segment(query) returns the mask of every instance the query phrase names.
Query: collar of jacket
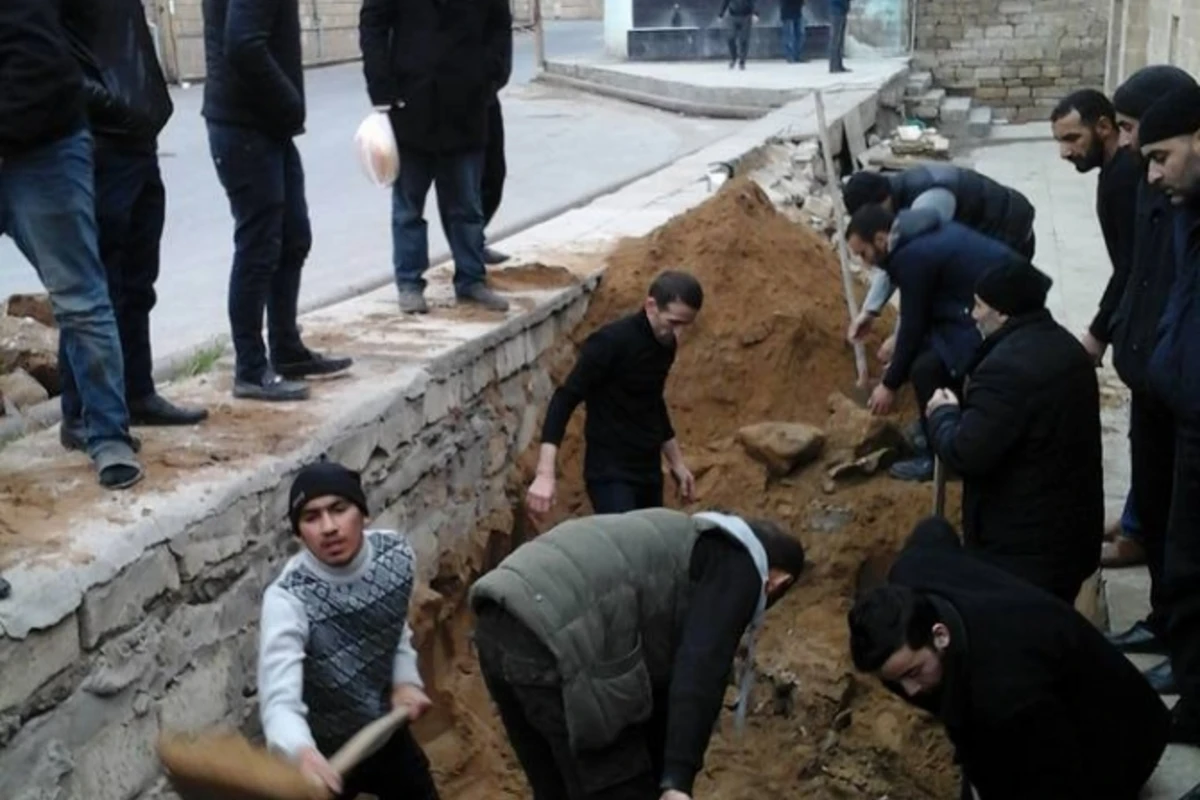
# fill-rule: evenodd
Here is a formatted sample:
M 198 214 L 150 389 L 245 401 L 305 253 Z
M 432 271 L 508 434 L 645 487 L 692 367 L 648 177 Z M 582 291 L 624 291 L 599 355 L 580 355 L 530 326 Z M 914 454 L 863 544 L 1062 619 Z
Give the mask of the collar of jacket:
M 965 624 L 955 605 L 940 596 L 930 594 L 929 598 L 936 609 L 939 617 L 949 630 L 951 638 L 950 645 L 943 657 L 943 677 L 940 692 L 940 702 L 937 712 L 939 717 L 948 728 L 959 728 L 965 724 L 968 712 L 969 676 L 966 664 L 969 645 Z
M 998 344 L 1018 330 L 1027 326 L 1053 318 L 1048 309 L 1043 308 L 1026 314 L 1009 318 L 1002 327 L 983 340 L 966 371 L 970 373 L 985 359 Z

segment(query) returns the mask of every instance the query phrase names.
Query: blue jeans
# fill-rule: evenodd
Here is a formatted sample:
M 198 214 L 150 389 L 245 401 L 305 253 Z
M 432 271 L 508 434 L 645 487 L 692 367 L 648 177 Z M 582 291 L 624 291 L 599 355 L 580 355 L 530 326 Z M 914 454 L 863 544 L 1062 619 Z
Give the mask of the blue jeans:
M 160 242 L 165 222 L 165 194 L 156 153 L 152 151 L 131 152 L 98 145 L 95 154 L 96 218 L 100 256 L 106 271 L 108 291 L 114 310 L 122 351 L 126 397 L 128 401 L 141 400 L 155 393 L 150 335 L 150 313 L 156 302 L 155 283 L 159 273 Z M 63 426 L 82 427 L 82 403 L 70 370 L 61 369 Z M 67 363 L 65 349 L 60 339 L 60 366 Z
M 83 130 L 47 145 L 0 162 L 0 234 L 10 234 L 19 249 L 34 266 L 50 298 L 70 376 L 79 389 L 88 451 L 94 457 L 115 443 L 130 445 L 129 419 L 123 375 L 124 367 L 117 326 L 98 249 L 93 178 L 93 141 L 89 132 Z
M 831 71 L 844 69 L 843 59 L 847 24 L 847 15 L 831 11 L 831 20 L 829 54 L 829 63 Z
M 1137 514 L 1132 489 L 1128 494 L 1124 505 L 1120 523 L 1123 535 L 1131 539 L 1140 540 L 1142 535 L 1142 527 Z
M 781 19 L 782 45 L 786 60 L 791 63 L 796 63 L 800 61 L 803 51 L 806 38 L 806 29 L 802 15 L 793 19 Z
M 312 236 L 305 194 L 305 176 L 299 153 L 292 140 L 278 140 L 252 129 L 209 122 L 208 129 L 210 149 L 219 178 L 227 194 L 235 224 L 234 253 L 228 296 L 228 312 L 236 358 L 236 380 L 258 383 L 269 366 L 262 336 L 263 316 L 267 313 L 269 354 L 277 362 L 301 361 L 309 357 L 297 329 L 297 309 L 302 269 L 311 247 Z
M 435 154 L 403 148 L 399 175 L 393 186 L 392 206 L 393 263 L 397 288 L 402 291 L 423 291 L 426 284 L 423 276 L 429 266 L 427 227 L 424 210 L 429 189 L 435 185 L 441 221 L 455 262 L 454 285 L 458 294 L 485 281 L 484 250 L 484 215 L 482 207 L 481 186 L 485 155 L 483 149 L 445 154 Z

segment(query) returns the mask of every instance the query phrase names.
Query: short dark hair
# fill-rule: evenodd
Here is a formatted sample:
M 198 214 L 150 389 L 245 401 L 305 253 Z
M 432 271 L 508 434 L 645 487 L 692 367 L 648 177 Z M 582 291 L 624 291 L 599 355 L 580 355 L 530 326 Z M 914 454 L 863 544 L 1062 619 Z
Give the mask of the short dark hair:
M 799 539 L 774 522 L 764 519 L 745 519 L 747 524 L 763 546 L 767 557 L 768 567 L 777 569 L 798 578 L 806 565 L 805 549 Z
M 660 273 L 650 285 L 648 293 L 661 309 L 673 302 L 680 302 L 697 312 L 701 310 L 703 303 L 703 289 L 697 278 L 688 272 L 677 270 L 667 270 Z
M 891 181 L 884 175 L 876 172 L 860 171 L 850 177 L 843 188 L 843 200 L 847 213 L 854 214 L 861 208 L 869 204 L 882 203 L 891 196 Z
M 932 602 L 926 597 L 905 586 L 889 584 L 871 590 L 858 599 L 848 614 L 851 653 L 854 665 L 860 672 L 877 672 L 904 644 L 916 651 L 932 644 L 933 637 L 932 627 L 941 620 Z
M 1053 110 L 1050 117 L 1051 122 L 1056 122 L 1074 112 L 1078 112 L 1082 123 L 1090 127 L 1095 126 L 1100 119 L 1107 118 L 1116 127 L 1116 113 L 1112 103 L 1104 93 L 1095 89 L 1087 88 L 1075 91 L 1063 98 Z
M 852 235 L 868 241 L 873 241 L 877 234 L 890 232 L 895 216 L 879 203 L 873 203 L 862 207 L 854 212 L 846 231 L 847 241 Z

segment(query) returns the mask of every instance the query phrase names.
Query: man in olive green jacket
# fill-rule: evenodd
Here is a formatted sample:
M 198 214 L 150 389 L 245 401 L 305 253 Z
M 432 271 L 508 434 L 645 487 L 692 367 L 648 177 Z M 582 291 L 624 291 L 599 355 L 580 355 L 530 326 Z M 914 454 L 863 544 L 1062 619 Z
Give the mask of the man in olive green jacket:
M 717 717 L 740 639 L 748 636 L 747 665 L 753 662 L 754 637 L 766 608 L 785 593 L 805 567 L 802 544 L 773 523 L 714 512 L 693 515 L 657 508 L 571 520 L 523 545 L 473 586 L 469 600 L 479 619 L 475 639 L 483 676 L 537 800 L 688 800 Z M 748 665 L 740 677 L 737 724 L 742 725 L 752 676 Z

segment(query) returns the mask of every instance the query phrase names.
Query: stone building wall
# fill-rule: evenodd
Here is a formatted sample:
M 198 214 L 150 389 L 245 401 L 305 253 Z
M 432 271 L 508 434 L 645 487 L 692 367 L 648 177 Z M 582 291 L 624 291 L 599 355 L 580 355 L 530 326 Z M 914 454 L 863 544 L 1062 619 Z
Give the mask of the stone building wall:
M 1196 75 L 1200 75 L 1200 0 L 1109 0 L 1111 22 L 1106 85 L 1110 91 L 1133 72 L 1149 64 L 1174 64 Z
M 968 95 L 985 105 L 991 106 L 997 119 L 1020 121 L 1045 119 L 1057 100 L 1074 89 L 1087 86 L 1100 87 L 1104 84 L 1109 12 L 1108 0 L 918 0 L 916 28 L 917 67 L 932 70 L 935 83 L 952 94 Z M 1124 0 L 1128 3 L 1142 3 L 1148 0 Z
M 243 482 L 229 502 L 203 520 L 160 520 L 164 529 L 177 524 L 181 532 L 151 548 L 109 580 L 84 590 L 66 616 L 38 630 L 19 630 L 7 619 L 0 635 L 0 799 L 25 800 L 65 797 L 92 800 L 149 800 L 163 796 L 155 740 L 162 730 L 196 730 L 223 723 L 255 733 L 257 619 L 263 590 L 296 545 L 286 521 L 287 492 L 299 461 L 289 466 L 264 466 L 265 477 Z M 463 346 L 388 398 L 335 433 L 325 452 L 362 472 L 375 527 L 402 529 L 412 538 L 424 581 L 429 581 L 442 556 L 470 546 L 481 518 L 513 508 L 504 486 L 516 457 L 535 438 L 537 417 L 553 389 L 546 362 L 554 358 L 556 343 L 582 319 L 592 284 L 567 290 L 515 330 L 508 330 L 479 347 Z

